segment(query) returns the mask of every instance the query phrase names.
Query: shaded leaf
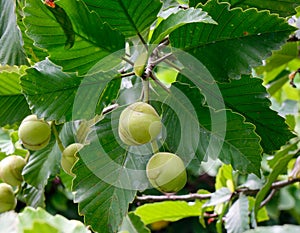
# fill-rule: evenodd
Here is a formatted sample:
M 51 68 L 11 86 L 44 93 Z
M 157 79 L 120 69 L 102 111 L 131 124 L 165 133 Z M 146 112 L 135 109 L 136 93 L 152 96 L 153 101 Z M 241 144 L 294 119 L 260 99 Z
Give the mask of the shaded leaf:
M 285 122 L 284 118 L 280 117 L 276 111 L 270 110 L 271 102 L 268 98 L 268 94 L 265 88 L 262 84 L 262 80 L 257 78 L 253 78 L 246 76 L 242 76 L 242 78 L 238 80 L 233 80 L 227 84 L 220 84 L 219 87 L 225 102 L 226 107 L 235 112 L 239 113 L 245 117 L 247 122 L 250 122 L 256 126 L 255 132 L 262 138 L 261 145 L 266 153 L 271 153 L 278 149 L 294 136 Z
M 141 219 L 146 225 L 152 223 L 159 221 L 170 221 L 172 222 L 180 220 L 180 219 L 195 216 L 200 216 L 201 214 L 201 209 L 202 203 L 200 202 L 190 202 L 190 203 L 183 201 L 165 201 L 163 202 L 153 203 L 149 204 L 145 204 L 137 208 L 134 212 L 136 215 L 140 216 Z
M 26 55 L 22 46 L 23 40 L 22 42 L 22 37 L 19 29 L 17 25 L 16 18 L 15 9 L 16 11 L 16 5 L 15 1 L 0 0 L 0 10 L 1 8 L 0 15 L 1 20 L 0 29 L 0 45 L 1 43 L 0 52 L 0 65 L 24 65 L 28 64 L 27 60 Z
M 184 10 L 180 10 L 173 14 L 172 14 L 167 18 L 160 23 L 154 31 L 150 42 L 151 44 L 155 44 L 160 42 L 166 36 L 176 29 L 186 24 L 198 22 L 215 24 L 216 22 L 205 12 L 200 9 L 188 8 L 190 9 Z
M 294 28 L 288 25 L 285 20 L 267 12 L 259 12 L 255 9 L 250 9 L 244 12 L 239 8 L 229 10 L 229 4 L 225 3 L 219 3 L 216 1 L 209 1 L 201 8 L 205 11 L 219 24 L 217 25 L 198 23 L 188 24 L 177 29 L 170 34 L 171 46 L 184 50 L 194 56 L 206 66 L 213 76 L 215 80 L 224 82 L 231 78 L 239 78 L 241 74 L 251 74 L 251 68 L 256 66 L 261 65 L 261 60 L 266 58 L 271 55 L 271 51 L 279 48 L 286 40 Z
M 60 172 L 59 171 L 61 153 L 56 145 L 56 141 L 54 135 L 52 135 L 51 139 L 47 147 L 43 149 L 36 151 L 32 152 L 27 163 L 23 169 L 22 174 L 24 176 L 24 180 L 29 184 L 37 189 L 42 190 L 47 183 L 50 176 L 55 175 Z
M 30 185 L 25 183 L 22 187 L 22 189 L 18 196 L 22 201 L 26 203 L 27 206 L 30 206 L 34 208 L 40 207 L 45 208 L 45 197 L 44 192 L 45 192 L 44 188 L 38 189 Z
M 119 231 L 123 231 L 133 233 L 150 233 L 150 231 L 144 224 L 139 217 L 132 212 L 130 212 L 125 218 L 124 216 L 123 222 L 119 230 Z
M 77 175 L 73 181 L 73 190 L 75 193 L 75 202 L 79 204 L 79 213 L 84 215 L 85 223 L 91 226 L 94 231 L 103 232 L 116 232 L 127 213 L 129 203 L 133 202 L 136 192 L 136 186 L 139 187 L 139 178 L 142 185 L 146 178 L 142 179 L 140 175 L 131 176 L 127 167 L 129 166 L 134 172 L 137 168 L 134 161 L 137 156 L 126 151 L 119 143 L 116 138 L 117 132 L 117 127 L 120 111 L 114 111 L 97 123 L 90 133 L 88 140 L 90 144 L 85 146 L 79 153 L 80 160 L 74 166 L 72 172 Z M 144 174 L 145 170 L 141 170 L 138 174 Z M 95 218 L 95 216 L 101 216 L 101 218 Z
M 148 29 L 149 29 L 151 24 L 155 21 L 158 13 L 162 5 L 159 0 L 147 0 L 141 1 L 123 0 L 101 1 L 96 2 L 92 0 L 83 0 L 87 5 L 89 9 L 95 11 L 100 16 L 102 20 L 106 22 L 114 28 L 116 28 L 123 33 L 126 37 L 130 37 L 143 34 L 141 33 Z
M 0 151 L 3 152 L 8 155 L 13 153 L 15 150 L 14 146 L 11 139 L 10 134 L 10 133 L 12 133 L 7 130 L 0 128 Z
M 179 83 L 175 83 L 171 88 L 172 93 L 163 103 L 170 106 L 164 106 L 163 118 L 163 122 L 166 128 L 168 136 L 166 140 L 169 149 L 174 152 L 178 152 L 178 155 L 187 163 L 196 155 L 201 162 L 205 156 L 209 156 L 215 159 L 218 158 L 227 164 L 231 164 L 233 168 L 243 173 L 254 173 L 259 176 L 260 174 L 259 170 L 261 158 L 261 148 L 259 144 L 260 139 L 254 132 L 254 125 L 244 122 L 244 117 L 229 110 L 214 111 L 207 107 L 202 105 L 203 101 L 203 97 L 198 88 L 192 88 L 188 85 Z M 173 117 L 176 112 L 177 119 Z M 180 132 L 177 131 L 180 125 Z
M 100 18 L 94 13 L 90 13 L 84 4 L 80 1 L 71 1 L 73 0 L 62 1 L 56 4 L 62 7 L 70 19 L 75 33 L 76 34 L 74 46 L 66 51 L 65 46 L 66 41 L 68 40 L 63 29 L 46 5 L 39 0 L 28 0 L 24 9 L 25 16 L 24 21 L 27 31 L 27 35 L 34 40 L 36 46 L 47 49 L 51 60 L 55 63 L 63 67 L 64 71 L 77 71 L 81 74 L 88 72 L 98 61 L 113 52 L 123 48 L 125 44 L 124 37 L 118 32 L 111 29 L 107 24 L 103 24 Z
M 279 1 L 275 0 L 266 0 L 262 1 L 258 0 L 242 0 L 244 1 L 238 0 L 221 0 L 222 2 L 226 2 L 230 3 L 232 8 L 235 7 L 240 7 L 244 9 L 252 8 L 256 8 L 259 10 L 266 10 L 264 9 L 271 11 L 272 13 L 276 13 L 283 17 L 291 16 L 295 14 L 296 14 L 295 8 L 300 5 L 300 3 L 294 0 L 283 0 Z
M 103 108 L 111 102 L 116 96 L 120 87 L 120 80 L 117 80 L 110 82 L 116 75 L 118 71 L 104 72 L 100 72 L 83 78 L 78 76 L 74 73 L 66 73 L 62 72 L 61 68 L 55 65 L 49 61 L 45 60 L 34 65 L 34 67 L 27 70 L 27 74 L 21 78 L 21 83 L 24 93 L 33 112 L 40 117 L 44 117 L 49 120 L 55 120 L 60 123 L 62 122 L 86 118 L 91 118 L 96 114 L 100 114 Z
M 7 124 L 12 124 L 16 122 L 20 122 L 24 117 L 30 114 L 29 107 L 24 96 L 21 92 L 21 87 L 19 83 L 19 79 L 21 74 L 23 73 L 22 69 L 13 69 L 10 71 L 3 70 L 5 71 L 0 72 L 0 106 L 1 110 L 0 119 L 0 125 L 3 126 Z
M 225 216 L 225 227 L 228 233 L 241 233 L 249 229 L 248 205 L 248 200 L 246 196 L 244 195 L 240 195 L 238 200 L 231 206 L 228 212 Z

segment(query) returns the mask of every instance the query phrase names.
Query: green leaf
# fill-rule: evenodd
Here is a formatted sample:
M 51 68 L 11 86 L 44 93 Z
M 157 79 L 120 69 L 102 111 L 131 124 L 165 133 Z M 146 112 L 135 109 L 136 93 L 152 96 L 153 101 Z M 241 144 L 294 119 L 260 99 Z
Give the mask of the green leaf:
M 55 233 L 59 233 L 58 229 L 56 227 L 52 226 L 45 221 L 44 221 L 38 220 L 40 221 L 35 221 L 30 229 L 24 229 L 24 233 Z
M 219 3 L 214 0 L 206 3 L 202 8 L 205 11 L 219 24 L 217 25 L 198 23 L 188 24 L 177 29 L 170 34 L 171 46 L 184 50 L 194 56 L 206 66 L 213 76 L 215 80 L 224 82 L 231 78 L 238 79 L 241 74 L 251 74 L 251 68 L 262 64 L 261 60 L 266 58 L 270 55 L 272 50 L 278 49 L 285 42 L 289 35 L 294 29 L 287 24 L 285 20 L 275 15 L 271 15 L 268 11 L 259 12 L 255 9 L 250 9 L 244 12 L 239 8 L 230 10 L 228 3 Z
M 15 150 L 14 146 L 11 139 L 10 134 L 10 133 L 12 133 L 7 130 L 0 128 L 0 151 L 3 152 L 8 155 L 13 153 Z
M 5 70 L 0 72 L 0 106 L 1 110 L 0 121 L 0 125 L 3 126 L 7 124 L 12 124 L 16 122 L 20 122 L 23 118 L 30 114 L 29 107 L 24 96 L 21 92 L 21 88 L 19 82 L 19 78 L 22 73 L 22 69 L 12 69 L 10 72 Z
M 221 0 L 222 2 L 226 2 L 230 3 L 232 8 L 235 7 L 240 7 L 244 9 L 255 8 L 259 10 L 268 10 L 273 13 L 279 14 L 282 17 L 292 16 L 292 15 L 296 14 L 296 12 L 295 8 L 300 5 L 300 3 L 294 0 L 285 0 L 281 1 L 273 0 L 263 0 L 265 1 L 257 0 Z
M 184 10 L 180 10 L 177 12 L 171 15 L 160 23 L 154 31 L 150 43 L 153 44 L 159 43 L 162 39 L 176 29 L 186 24 L 198 22 L 215 24 L 216 23 L 208 14 L 200 9 L 188 8 L 190 9 Z
M 81 233 L 90 233 L 90 232 L 80 221 L 74 220 L 69 220 L 64 217 L 60 215 L 57 215 L 53 216 L 45 211 L 44 209 L 40 208 L 34 209 L 30 207 L 26 207 L 23 211 L 23 212 L 19 214 L 19 231 L 23 233 L 25 229 L 29 229 L 40 230 L 35 227 L 40 226 L 44 227 L 46 233 L 48 228 L 57 230 L 57 232 L 72 233 L 76 232 Z M 37 233 L 41 231 L 39 231 L 29 231 L 27 232 Z M 47 223 L 43 226 L 43 225 L 42 223 Z M 41 222 L 41 225 L 37 224 Z M 49 228 L 45 227 L 49 225 Z
M 119 230 L 119 231 L 123 231 L 133 233 L 150 233 L 150 231 L 144 224 L 139 217 L 132 212 L 130 212 L 125 218 L 124 216 L 123 222 Z
M 158 221 L 169 221 L 174 222 L 184 218 L 195 216 L 200 216 L 201 214 L 201 209 L 202 203 L 200 202 L 193 202 L 189 203 L 184 201 L 165 201 L 163 202 L 153 203 L 149 204 L 145 204 L 137 208 L 134 212 L 136 215 L 140 216 L 141 220 L 147 225 Z
M 21 191 L 18 195 L 18 198 L 25 202 L 27 206 L 30 206 L 34 208 L 40 207 L 45 208 L 45 198 L 44 191 L 46 190 L 42 189 L 44 188 L 38 189 L 26 183 L 24 184 L 23 185 Z
M 222 187 L 214 192 L 211 197 L 209 201 L 208 201 L 202 206 L 205 207 L 216 206 L 216 205 L 229 201 L 232 195 L 232 191 L 227 188 Z
M 298 49 L 297 49 L 300 43 L 298 42 L 289 42 L 282 46 L 283 47 L 279 50 L 274 52 L 271 57 L 270 57 L 266 60 L 266 64 L 263 66 L 257 67 L 256 71 L 257 71 L 258 74 L 260 74 L 264 72 L 269 72 L 283 65 L 286 65 L 291 61 L 296 58 L 298 58 Z M 268 83 L 271 80 L 267 80 Z
M 121 0 L 103 1 L 83 0 L 87 5 L 89 9 L 95 11 L 100 16 L 102 20 L 106 22 L 114 28 L 115 28 L 122 32 L 126 37 L 130 37 L 138 35 L 142 38 L 141 34 L 146 30 L 149 30 L 150 26 L 156 19 L 158 13 L 162 5 L 159 0 L 145 0 L 141 1 Z
M 234 192 L 235 189 L 233 181 L 233 171 L 231 165 L 226 165 L 224 164 L 219 168 L 218 173 L 216 177 L 215 189 L 218 190 L 221 188 L 225 187 L 229 189 L 232 192 Z
M 227 164 L 231 164 L 235 170 L 238 170 L 243 173 L 254 173 L 260 177 L 259 171 L 261 158 L 260 154 L 261 150 L 259 143 L 260 138 L 254 133 L 254 125 L 246 123 L 244 117 L 229 110 L 224 110 L 214 111 L 207 107 L 202 105 L 203 97 L 198 88 L 192 88 L 188 85 L 179 83 L 175 83 L 170 89 L 172 94 L 163 103 L 170 106 L 164 106 L 163 119 L 162 119 L 168 134 L 166 141 L 169 149 L 174 152 L 178 152 L 178 156 L 179 154 L 187 164 L 195 154 L 201 162 L 205 156 L 211 156 L 215 159 L 217 157 Z M 174 111 L 177 116 L 177 120 L 174 116 Z
M 240 195 L 238 200 L 231 206 L 228 212 L 225 216 L 225 227 L 228 233 L 241 233 L 249 229 L 248 205 L 248 200 L 246 196 L 244 195 Z
M 290 152 L 290 149 L 294 148 L 294 144 L 292 144 L 283 149 L 286 152 L 278 159 L 276 159 L 276 163 L 272 166 L 273 170 L 272 171 L 267 178 L 267 181 L 257 194 L 256 196 L 255 209 L 254 207 L 255 214 L 256 216 L 261 204 L 261 203 L 264 199 L 268 193 L 271 187 L 273 182 L 275 182 L 278 176 L 285 170 L 286 170 L 288 164 L 291 159 L 295 154 L 295 152 L 293 153 Z M 276 153 L 281 153 L 281 151 L 280 151 Z M 274 156 L 278 158 L 276 155 Z
M 23 169 L 22 174 L 24 176 L 24 180 L 29 184 L 37 189 L 41 190 L 47 184 L 48 180 L 51 175 L 55 175 L 59 172 L 59 168 L 61 153 L 56 145 L 56 141 L 54 135 L 52 135 L 51 139 L 47 147 L 43 149 L 31 153 L 29 159 L 27 163 Z
M 36 46 L 47 49 L 51 60 L 55 63 L 63 67 L 64 71 L 76 71 L 80 74 L 83 74 L 87 72 L 100 60 L 111 53 L 123 48 L 125 44 L 124 37 L 118 32 L 113 30 L 106 24 L 104 24 L 94 11 L 92 14 L 81 1 L 75 0 L 77 1 L 67 0 L 56 3 L 66 12 L 73 26 L 75 34 L 75 42 L 73 47 L 69 49 L 65 49 L 65 42 L 71 40 L 66 37 L 65 29 L 61 28 L 61 23 L 57 22 L 56 18 L 46 5 L 39 0 L 27 0 L 24 12 L 25 16 L 24 21 L 27 31 L 27 35 L 34 40 Z
M 87 118 L 91 118 L 96 114 L 100 114 L 104 107 L 110 103 L 116 96 L 120 87 L 120 79 L 109 82 L 115 77 L 118 71 L 101 72 L 90 75 L 83 78 L 78 76 L 74 73 L 66 73 L 62 72 L 61 68 L 55 65 L 48 60 L 36 63 L 34 67 L 27 70 L 27 74 L 21 78 L 21 84 L 23 91 L 32 110 L 36 114 L 40 117 L 44 117 L 49 120 L 55 120 L 60 123 L 73 120 Z
M 75 194 L 74 202 L 79 203 L 79 213 L 84 215 L 85 223 L 91 226 L 94 231 L 103 232 L 116 232 L 127 213 L 129 203 L 132 202 L 136 194 L 136 190 L 141 185 L 145 185 L 145 170 L 137 171 L 138 167 L 134 164 L 138 162 L 141 155 L 131 154 L 119 144 L 116 137 L 117 133 L 117 127 L 120 111 L 115 110 L 97 123 L 90 133 L 88 140 L 90 144 L 85 146 L 79 153 L 80 158 L 73 168 L 73 173 L 77 175 L 73 181 L 73 190 Z M 136 171 L 138 175 L 134 172 L 132 176 L 129 171 Z M 101 216 L 101 218 L 95 218 L 95 216 Z
M 262 80 L 257 78 L 252 78 L 248 76 L 242 76 L 241 80 L 233 80 L 229 83 L 219 85 L 220 90 L 226 106 L 234 112 L 238 112 L 245 117 L 247 122 L 253 123 L 256 127 L 255 132 L 262 138 L 261 143 L 265 153 L 271 153 L 278 149 L 294 136 L 289 129 L 284 119 L 278 115 L 278 113 L 270 109 L 271 103 L 268 98 L 268 94 L 265 88 L 262 84 Z
M 296 232 L 300 231 L 300 226 L 292 225 L 285 225 L 281 226 L 277 226 L 261 227 L 259 227 L 255 228 L 257 229 L 253 229 L 243 232 L 246 233 L 275 233 L 273 232 L 280 233 L 292 232 Z
M 5 230 L 4 232 L 14 233 L 18 233 L 18 223 L 19 225 L 18 214 L 16 212 L 12 211 L 8 211 L 0 214 L 0 222 L 1 230 Z
M 19 29 L 17 25 L 16 18 L 15 9 L 16 11 L 16 5 L 15 1 L 0 0 L 0 10 L 1 8 L 0 15 L 1 20 L 0 31 L 0 45 L 1 43 L 0 52 L 0 65 L 21 65 L 28 64 L 27 60 L 26 55 L 22 46 L 22 37 Z

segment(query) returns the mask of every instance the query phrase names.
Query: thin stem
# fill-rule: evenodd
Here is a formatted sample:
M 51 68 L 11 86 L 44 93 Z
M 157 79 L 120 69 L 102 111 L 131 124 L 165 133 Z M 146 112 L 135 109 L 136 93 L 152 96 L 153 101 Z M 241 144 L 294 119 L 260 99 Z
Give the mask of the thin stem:
M 149 91 L 150 93 L 149 88 L 149 80 L 147 77 L 146 79 L 142 79 L 143 88 L 142 92 L 143 90 L 143 100 L 145 103 L 149 103 Z
M 159 148 L 156 140 L 153 140 L 151 143 L 152 151 L 154 154 L 158 152 L 159 150 Z
M 175 64 L 170 61 L 167 59 L 163 61 L 175 69 L 179 72 L 182 72 L 182 69 Z
M 151 65 L 153 65 L 154 66 L 167 59 L 174 54 L 170 53 L 169 53 L 164 56 L 159 58 L 154 61 L 151 61 Z
M 121 74 L 120 78 L 121 77 L 122 78 L 132 76 L 136 74 L 133 72 L 129 72 L 127 73 Z
M 168 93 L 170 93 L 169 87 L 168 89 L 156 76 L 152 71 L 150 74 L 150 77 L 161 87 Z
M 63 152 L 65 148 L 64 147 L 61 140 L 60 139 L 58 132 L 54 123 L 54 121 L 51 123 L 51 127 L 54 134 L 59 148 L 61 152 Z
M 134 63 L 132 61 L 125 57 L 122 57 L 122 59 L 131 65 L 134 66 Z

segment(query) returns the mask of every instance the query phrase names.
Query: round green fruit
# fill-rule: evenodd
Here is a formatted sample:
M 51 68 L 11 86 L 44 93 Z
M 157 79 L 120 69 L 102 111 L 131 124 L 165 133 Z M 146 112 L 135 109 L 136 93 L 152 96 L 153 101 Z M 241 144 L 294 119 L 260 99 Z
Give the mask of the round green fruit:
M 21 184 L 23 180 L 22 171 L 26 163 L 25 159 L 23 157 L 15 155 L 10 155 L 12 156 L 5 157 L 0 163 L 0 177 L 2 181 L 8 184 L 13 186 L 17 186 Z
M 7 211 L 14 210 L 16 206 L 17 202 L 16 198 L 15 198 L 13 190 L 11 186 L 5 183 L 0 183 L 0 213 L 6 212 Z
M 74 176 L 74 175 L 71 171 L 71 169 L 77 160 L 78 159 L 77 156 L 78 151 L 83 147 L 83 145 L 79 143 L 74 143 L 72 144 L 71 144 L 67 147 L 64 150 L 62 154 L 61 163 L 61 165 L 64 171 L 68 174 L 72 176 Z
M 39 150 L 45 148 L 48 144 L 50 140 L 51 134 L 51 128 L 49 124 L 45 121 L 41 119 L 38 119 L 36 115 L 28 115 L 22 122 L 19 128 L 19 132 L 18 133 L 24 147 L 30 150 Z
M 184 164 L 180 157 L 174 154 L 165 152 L 159 152 L 152 156 L 148 162 L 146 168 L 146 173 L 149 180 L 153 187 L 164 193 L 173 193 L 177 192 L 182 189 L 185 185 L 187 180 L 187 176 Z
M 162 125 L 160 117 L 152 106 L 146 103 L 141 102 L 137 102 L 128 106 L 128 107 L 123 110 L 120 116 L 118 130 L 120 138 L 125 144 L 130 145 L 141 145 L 153 141 L 158 135 L 161 131 Z

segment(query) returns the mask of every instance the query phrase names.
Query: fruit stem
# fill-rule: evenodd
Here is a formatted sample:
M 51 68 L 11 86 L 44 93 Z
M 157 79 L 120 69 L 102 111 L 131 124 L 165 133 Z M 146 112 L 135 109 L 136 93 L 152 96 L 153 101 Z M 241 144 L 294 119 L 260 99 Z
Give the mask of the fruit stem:
M 61 140 L 60 140 L 58 132 L 55 126 L 55 124 L 53 120 L 51 123 L 51 127 L 54 134 L 59 148 L 61 152 L 63 152 L 65 148 L 64 147 Z
M 153 140 L 151 143 L 152 150 L 154 154 L 158 152 L 159 152 L 159 148 L 156 140 Z
M 148 103 L 149 103 L 149 78 L 145 78 L 147 79 L 142 79 L 143 88 L 142 92 L 143 90 L 143 102 Z

